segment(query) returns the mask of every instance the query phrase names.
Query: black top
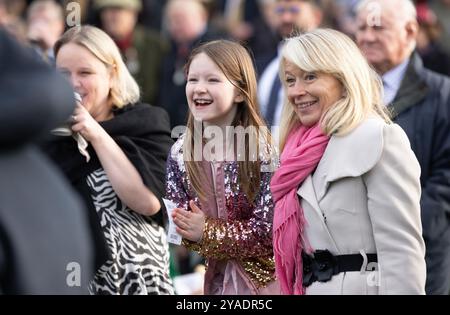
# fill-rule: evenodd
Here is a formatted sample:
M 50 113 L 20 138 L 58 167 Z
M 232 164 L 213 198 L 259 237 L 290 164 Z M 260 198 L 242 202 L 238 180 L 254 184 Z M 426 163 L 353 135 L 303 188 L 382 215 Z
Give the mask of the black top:
M 164 185 L 166 162 L 169 151 L 173 142 L 170 136 L 169 122 L 168 115 L 163 109 L 146 104 L 141 103 L 133 105 L 129 105 L 114 111 L 114 119 L 99 123 L 115 141 L 138 171 L 145 184 L 158 198 L 163 206 L 162 198 L 164 194 Z M 65 174 L 82 197 L 89 210 L 89 215 L 97 250 L 96 267 L 100 267 L 108 257 L 108 253 L 98 218 L 94 208 L 86 181 L 88 175 L 102 166 L 91 144 L 87 147 L 91 158 L 88 164 L 85 158 L 79 153 L 76 142 L 70 137 L 63 137 L 51 136 L 43 145 L 44 151 L 52 158 Z M 163 207 L 153 218 L 159 225 L 164 226 L 164 216 L 165 212 Z

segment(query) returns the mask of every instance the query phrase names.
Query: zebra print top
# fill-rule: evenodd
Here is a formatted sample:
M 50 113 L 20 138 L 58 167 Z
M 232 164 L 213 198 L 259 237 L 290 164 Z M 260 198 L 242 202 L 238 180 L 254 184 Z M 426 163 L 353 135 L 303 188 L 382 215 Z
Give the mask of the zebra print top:
M 133 211 L 123 204 L 114 191 L 104 170 L 100 168 L 87 176 L 87 182 L 96 211 L 98 215 L 111 258 L 97 271 L 93 280 L 90 285 L 91 294 L 113 295 L 122 294 L 137 294 L 142 295 L 153 294 L 174 294 L 172 282 L 169 276 L 169 252 L 165 230 L 150 218 L 141 215 Z

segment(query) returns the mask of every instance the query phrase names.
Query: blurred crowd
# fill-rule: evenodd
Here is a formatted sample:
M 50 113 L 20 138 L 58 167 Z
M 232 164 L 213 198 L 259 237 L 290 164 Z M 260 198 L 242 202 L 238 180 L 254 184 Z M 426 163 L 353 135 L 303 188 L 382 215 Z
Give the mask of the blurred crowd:
M 176 110 L 184 101 L 184 92 L 179 93 L 177 88 L 184 85 L 184 75 L 183 66 L 192 47 L 201 42 L 217 38 L 232 38 L 244 43 L 253 53 L 259 74 L 276 54 L 279 42 L 286 32 L 290 32 L 289 15 L 293 15 L 305 25 L 315 18 L 308 10 L 302 8 L 301 12 L 285 12 L 276 9 L 276 0 L 161 0 L 82 0 L 72 1 L 0 0 L 0 23 L 23 42 L 34 46 L 46 58 L 52 59 L 52 47 L 55 42 L 70 25 L 70 13 L 78 15 L 80 24 L 89 24 L 100 27 L 114 39 L 123 54 L 130 72 L 135 76 L 143 92 L 143 101 L 166 108 L 170 114 L 172 126 L 183 124 L 186 117 L 186 112 Z M 420 30 L 416 46 L 427 68 L 448 75 L 450 74 L 449 56 L 450 52 L 450 0 L 415 0 Z M 355 12 L 356 0 L 316 0 L 303 2 L 312 4 L 320 9 L 320 26 L 333 28 L 353 37 L 356 31 Z

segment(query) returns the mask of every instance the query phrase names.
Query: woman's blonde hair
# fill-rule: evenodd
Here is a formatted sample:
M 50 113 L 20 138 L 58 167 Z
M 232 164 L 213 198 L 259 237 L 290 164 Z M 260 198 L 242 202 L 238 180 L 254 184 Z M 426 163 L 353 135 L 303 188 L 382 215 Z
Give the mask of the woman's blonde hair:
M 252 126 L 256 128 L 250 128 L 250 133 L 245 140 L 245 160 L 238 162 L 238 168 L 239 184 L 246 196 L 252 204 L 259 190 L 260 184 L 261 163 L 259 155 L 255 158 L 251 158 L 249 153 L 250 141 L 257 141 L 261 140 L 266 147 L 261 152 L 266 152 L 268 158 L 265 162 L 271 162 L 270 157 L 273 152 L 272 140 L 266 128 L 261 129 L 258 127 L 267 127 L 260 113 L 257 98 L 257 81 L 252 59 L 247 50 L 239 43 L 227 40 L 218 40 L 205 43 L 193 50 L 185 66 L 186 73 L 188 76 L 190 66 L 194 58 L 200 54 L 204 53 L 215 63 L 225 76 L 235 87 L 244 99 L 241 103 L 237 104 L 238 108 L 232 124 L 233 127 L 241 126 L 245 128 Z M 186 137 L 184 144 L 184 159 L 189 179 L 195 191 L 201 198 L 205 198 L 205 192 L 211 187 L 204 184 L 204 175 L 201 168 L 201 162 L 195 162 L 194 157 L 194 135 L 195 130 L 194 125 L 194 118 L 191 112 L 189 112 Z M 257 143 L 257 152 L 260 152 L 259 143 Z
M 54 53 L 56 57 L 63 45 L 70 43 L 74 43 L 83 47 L 89 51 L 97 58 L 104 63 L 106 67 L 112 71 L 112 77 L 113 83 L 110 92 L 110 98 L 113 105 L 120 108 L 128 104 L 133 104 L 139 101 L 140 95 L 139 86 L 129 72 L 122 59 L 119 49 L 111 38 L 103 31 L 98 28 L 91 26 L 77 26 L 66 31 L 60 39 L 56 43 L 54 47 Z
M 286 40 L 281 53 L 280 76 L 286 90 L 284 65 L 286 61 L 292 63 L 305 72 L 313 72 L 330 74 L 340 82 L 344 90 L 344 96 L 322 114 L 320 125 L 326 135 L 343 135 L 351 131 L 369 116 L 377 116 L 390 123 L 389 114 L 382 102 L 382 85 L 380 77 L 370 66 L 353 41 L 343 33 L 330 29 L 317 29 L 312 31 Z M 286 96 L 281 120 L 280 141 L 280 150 L 282 150 L 291 131 L 301 123 Z

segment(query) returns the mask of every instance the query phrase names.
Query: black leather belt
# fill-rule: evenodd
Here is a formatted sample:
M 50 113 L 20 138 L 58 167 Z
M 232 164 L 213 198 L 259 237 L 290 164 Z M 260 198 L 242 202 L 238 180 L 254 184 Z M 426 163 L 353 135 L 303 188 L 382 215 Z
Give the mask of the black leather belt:
M 303 268 L 303 286 L 308 287 L 315 281 L 324 282 L 330 281 L 332 277 L 342 272 L 360 271 L 364 262 L 364 257 L 360 254 L 340 255 L 336 256 L 332 255 L 328 250 L 316 250 L 312 256 L 302 252 Z M 377 254 L 367 254 L 368 259 L 367 264 L 377 262 Z

